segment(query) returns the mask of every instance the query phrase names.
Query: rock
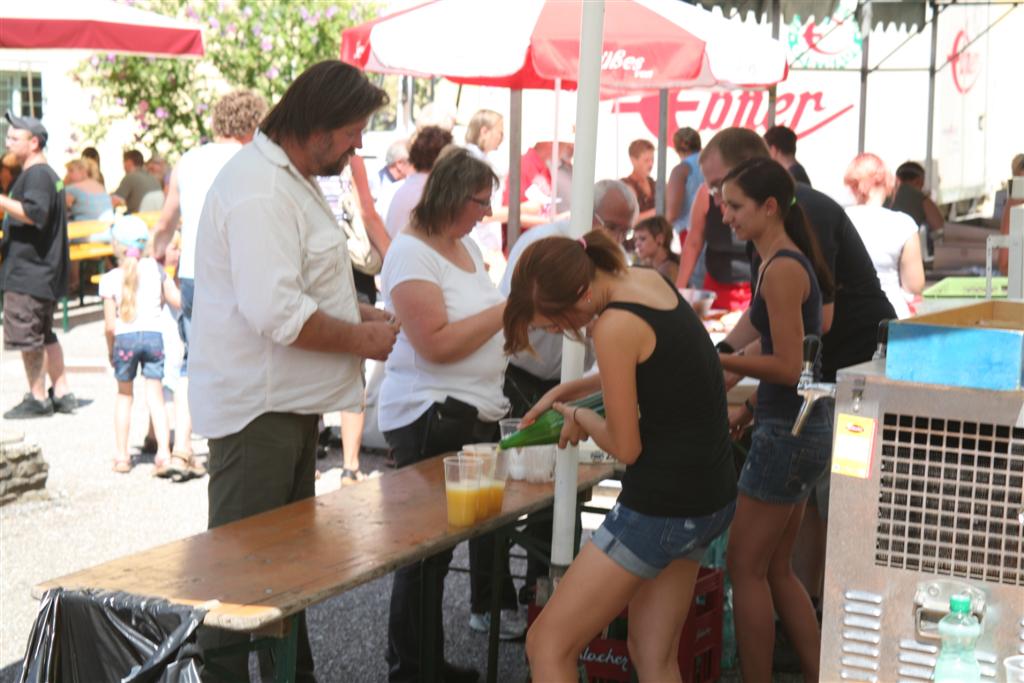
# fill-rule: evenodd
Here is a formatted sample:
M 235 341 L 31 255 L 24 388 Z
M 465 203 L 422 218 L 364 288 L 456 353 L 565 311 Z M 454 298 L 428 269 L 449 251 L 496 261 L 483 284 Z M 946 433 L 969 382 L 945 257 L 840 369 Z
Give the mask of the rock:
M 0 505 L 5 505 L 31 493 L 34 498 L 45 489 L 49 467 L 42 455 L 40 448 L 37 444 L 25 441 L 22 433 L 6 433 L 0 437 Z

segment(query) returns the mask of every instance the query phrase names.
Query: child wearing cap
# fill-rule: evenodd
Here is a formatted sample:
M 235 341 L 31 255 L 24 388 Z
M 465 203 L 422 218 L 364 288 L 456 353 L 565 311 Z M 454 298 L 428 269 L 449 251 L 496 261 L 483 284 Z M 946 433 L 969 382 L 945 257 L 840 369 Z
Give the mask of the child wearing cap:
M 133 382 L 140 368 L 145 381 L 145 395 L 157 442 L 155 476 L 168 477 L 176 474 L 170 463 L 169 430 L 163 397 L 164 347 L 161 332 L 162 307 L 165 301 L 180 308 L 180 294 L 172 279 L 168 277 L 146 250 L 149 239 L 147 225 L 136 216 L 124 216 L 115 223 L 111 231 L 113 247 L 119 266 L 103 275 L 99 284 L 99 291 L 104 303 L 105 329 L 110 360 L 118 385 L 115 413 L 116 454 L 113 465 L 114 472 L 128 473 L 132 465 L 128 450 L 128 436 L 133 398 Z

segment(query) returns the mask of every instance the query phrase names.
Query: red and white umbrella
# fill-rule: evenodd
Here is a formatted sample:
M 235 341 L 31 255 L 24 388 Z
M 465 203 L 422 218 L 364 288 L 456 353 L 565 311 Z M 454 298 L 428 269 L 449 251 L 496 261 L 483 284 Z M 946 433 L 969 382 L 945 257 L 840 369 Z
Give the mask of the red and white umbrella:
M 201 31 L 199 27 L 180 20 L 106 0 L 45 0 L 34 2 L 5 2 L 0 5 L 0 49 L 79 49 L 115 53 L 198 57 L 204 54 Z
M 347 30 L 342 33 L 341 59 L 369 72 L 441 76 L 458 83 L 536 89 L 576 88 L 582 0 L 435 0 Z M 616 0 L 606 3 L 601 70 L 602 90 L 645 90 L 705 87 L 766 87 L 785 79 L 788 70 L 783 44 L 747 26 L 678 0 Z

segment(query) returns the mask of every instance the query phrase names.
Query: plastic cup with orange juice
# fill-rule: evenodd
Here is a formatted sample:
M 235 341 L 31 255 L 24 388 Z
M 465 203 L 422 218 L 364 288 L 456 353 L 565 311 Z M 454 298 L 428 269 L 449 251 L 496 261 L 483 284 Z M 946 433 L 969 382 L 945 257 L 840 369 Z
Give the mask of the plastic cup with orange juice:
M 475 458 L 480 460 L 482 465 L 478 503 L 478 521 L 498 515 L 502 507 L 505 485 L 507 479 L 509 464 L 509 453 L 498 449 L 497 444 L 489 443 L 465 445 L 460 454 L 465 458 Z
M 482 461 L 476 458 L 465 458 L 457 456 L 448 456 L 443 459 L 444 466 L 448 523 L 453 526 L 470 526 L 477 520 L 477 509 L 479 504 L 480 480 Z
M 482 506 L 486 511 L 486 517 L 497 516 L 501 512 L 511 456 L 508 451 L 498 450 L 493 454 L 493 465 L 489 469 L 487 480 L 481 479 L 481 500 L 485 501 Z

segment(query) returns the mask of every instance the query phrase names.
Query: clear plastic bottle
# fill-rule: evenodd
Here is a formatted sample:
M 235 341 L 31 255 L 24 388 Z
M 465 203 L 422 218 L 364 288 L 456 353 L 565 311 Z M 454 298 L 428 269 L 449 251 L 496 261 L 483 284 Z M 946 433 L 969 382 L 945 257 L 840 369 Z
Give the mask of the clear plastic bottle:
M 950 613 L 940 620 L 938 628 L 942 643 L 936 664 L 933 679 L 937 683 L 981 683 L 981 671 L 975 655 L 975 645 L 981 634 L 981 627 L 977 618 L 972 614 L 970 595 L 958 594 L 950 597 Z

